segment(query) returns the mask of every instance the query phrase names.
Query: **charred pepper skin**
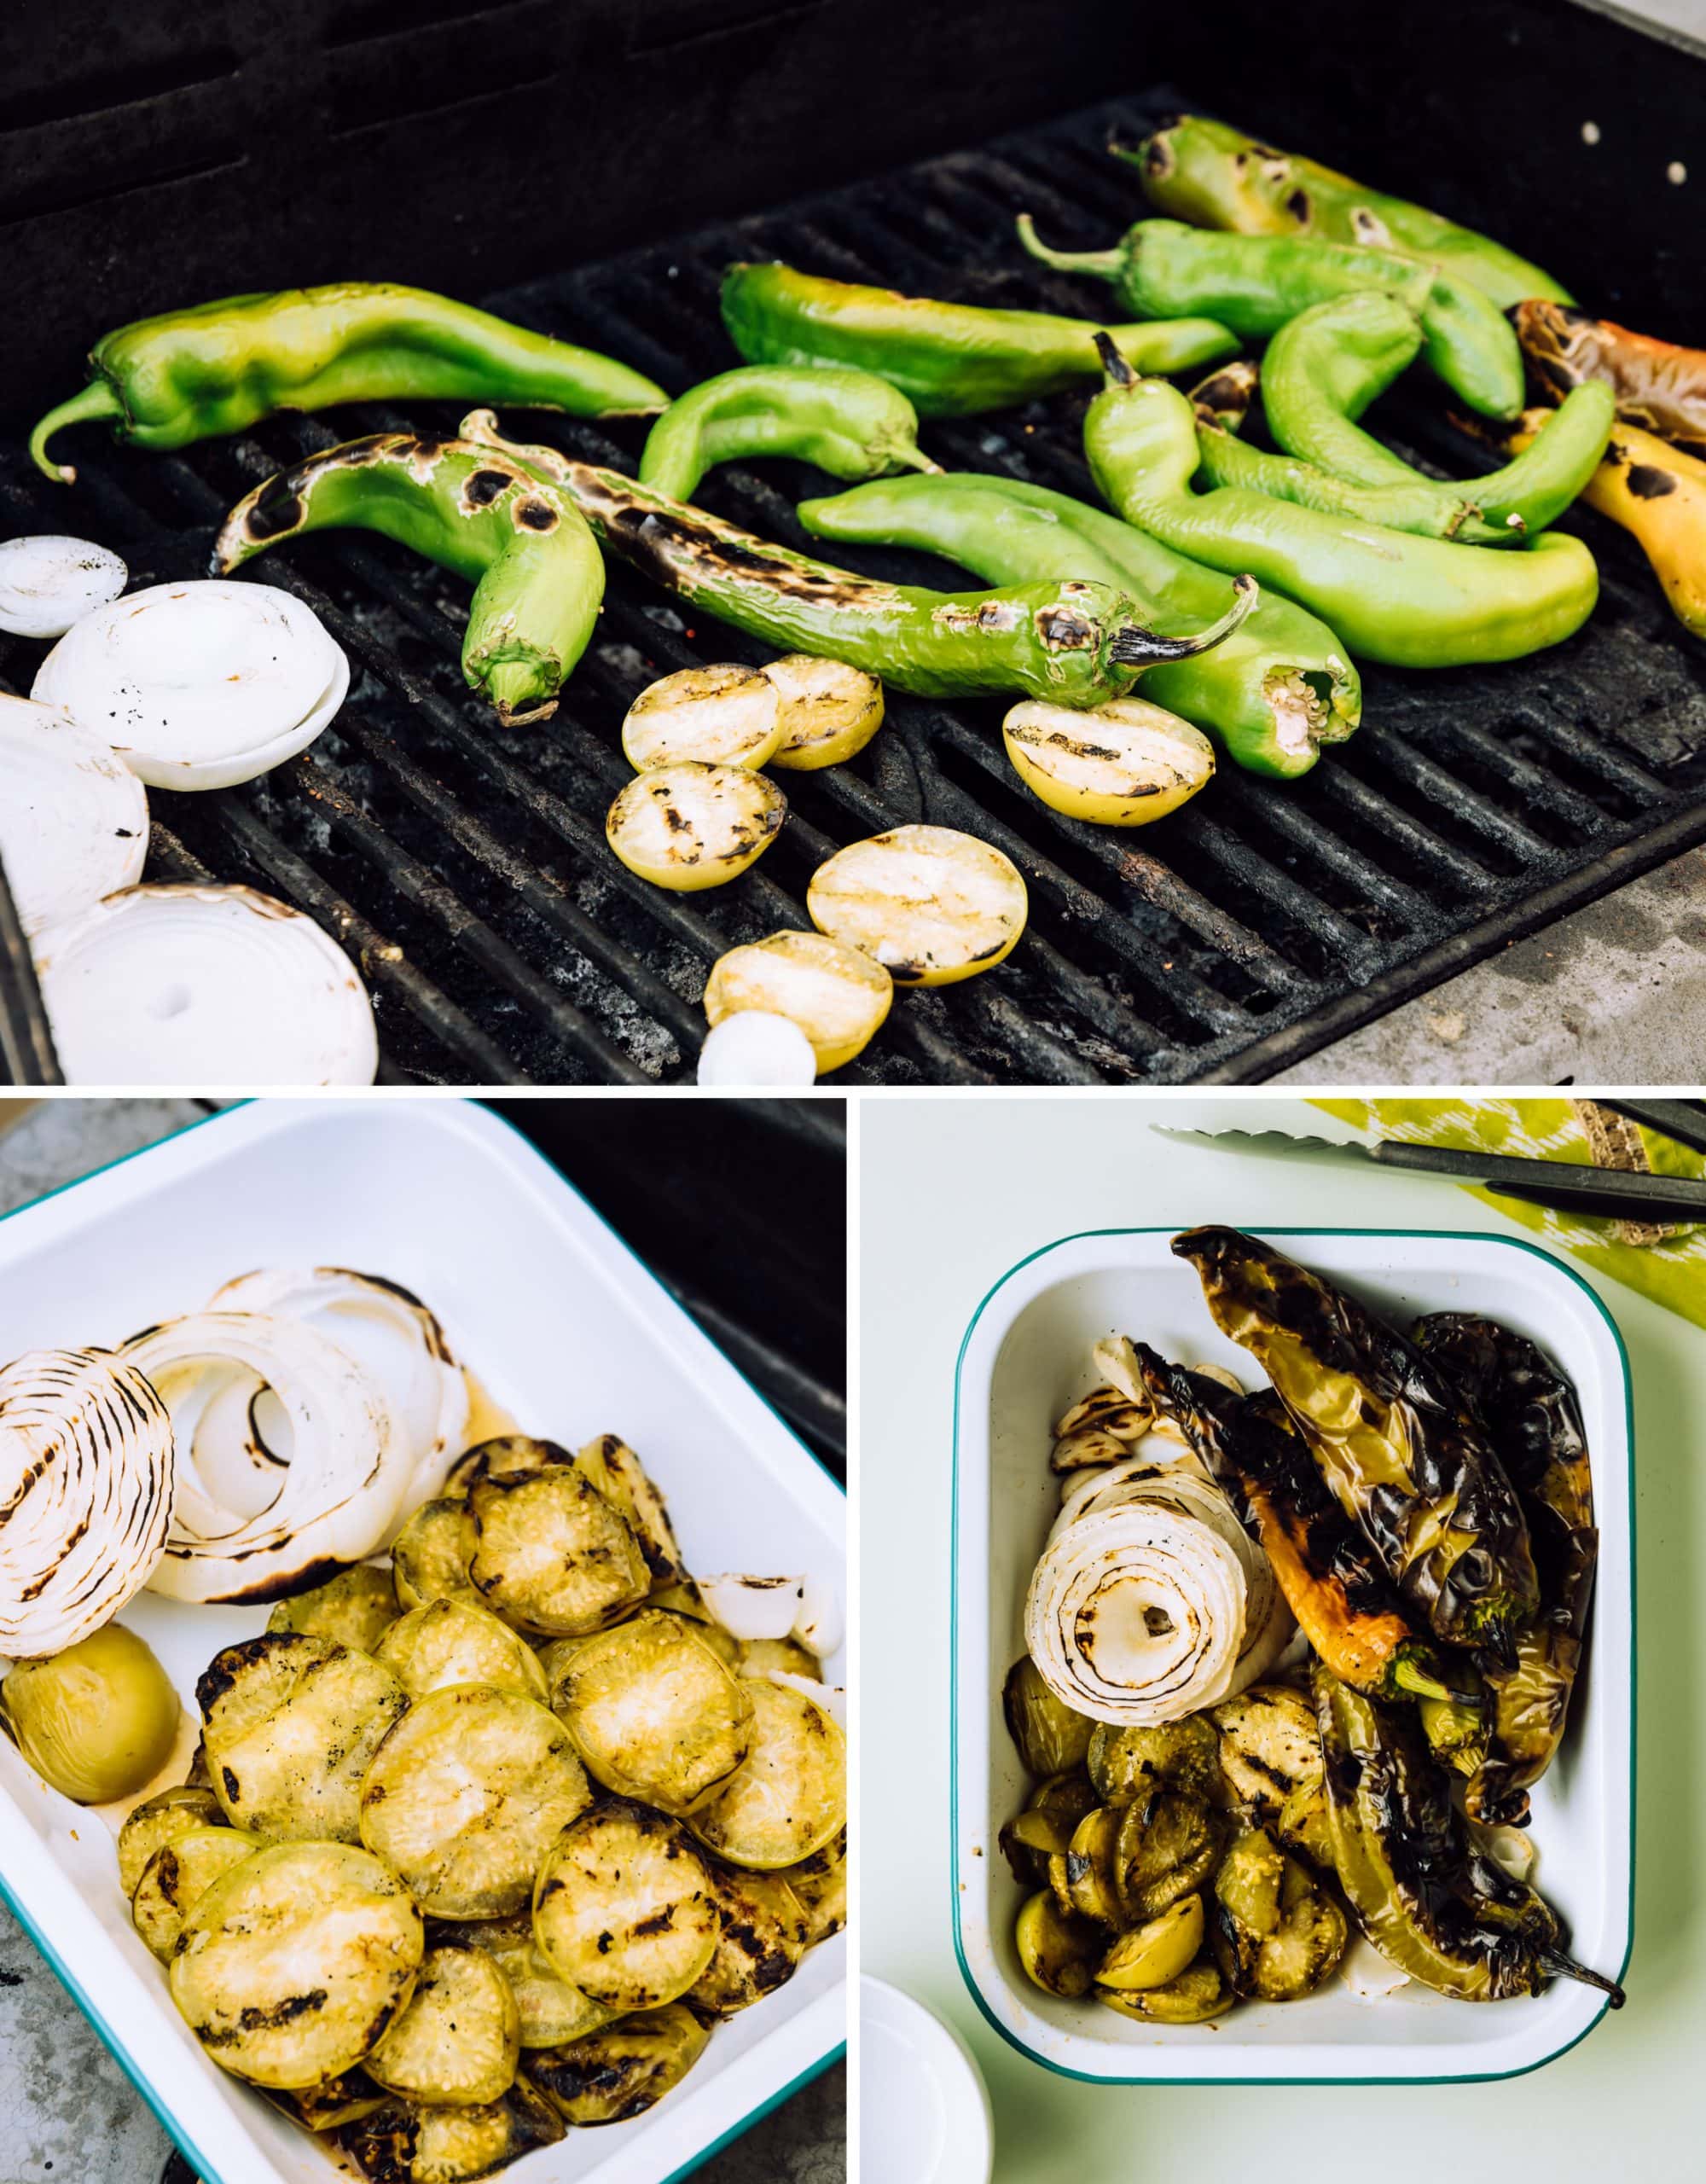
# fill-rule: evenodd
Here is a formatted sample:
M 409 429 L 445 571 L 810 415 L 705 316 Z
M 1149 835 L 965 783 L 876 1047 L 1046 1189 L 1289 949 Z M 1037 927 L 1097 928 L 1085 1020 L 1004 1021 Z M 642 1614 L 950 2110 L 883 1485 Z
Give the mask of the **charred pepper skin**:
M 1345 1292 L 1262 1241 L 1227 1227 L 1202 1227 L 1175 1237 L 1172 1251 L 1196 1269 L 1210 1311 L 1222 1332 L 1250 1350 L 1268 1374 L 1345 1514 L 1359 1525 L 1409 1606 L 1440 1644 L 1484 1647 L 1497 1658 L 1508 1658 L 1517 1630 L 1538 1607 L 1538 1585 L 1522 1507 L 1497 1455 L 1465 1403 L 1411 1343 Z
M 833 363 L 872 371 L 901 390 L 921 416 L 958 416 L 1013 406 L 1096 379 L 1100 369 L 1094 343 L 1094 322 L 1042 313 L 958 305 L 873 287 L 821 279 L 776 263 L 734 264 L 724 277 L 722 316 L 734 346 L 749 363 L 805 367 Z M 1236 353 L 1239 340 L 1226 327 L 1207 317 L 1117 328 L 1121 344 L 1145 370 L 1163 374 L 1190 369 Z
M 1520 1825 L 1528 1815 L 1528 1791 L 1548 1767 L 1562 1739 L 1579 1665 L 1598 1560 L 1589 1455 L 1575 1391 L 1565 1376 L 1526 1338 L 1489 1320 L 1468 1315 L 1437 1314 L 1419 1321 L 1412 1333 L 1417 1346 L 1465 1395 L 1484 1422 L 1523 1505 L 1540 1583 L 1541 1607 L 1535 1620 L 1517 1635 L 1515 1668 L 1488 1661 L 1483 1664 L 1493 1702 L 1483 1760 L 1471 1781 L 1465 1800 L 1473 1818 Z
M 1603 384 L 1611 389 L 1619 420 L 1654 433 L 1697 456 L 1706 456 L 1706 351 L 1652 339 L 1559 303 L 1529 299 L 1518 303 L 1512 315 L 1520 344 L 1533 375 L 1554 398 L 1588 382 Z
M 1106 585 L 1067 579 L 957 595 L 874 581 L 798 555 L 641 485 L 618 473 L 577 461 L 548 446 L 519 444 L 502 439 L 489 412 L 463 420 L 463 439 L 495 450 L 558 488 L 580 511 L 605 549 L 682 599 L 786 652 L 804 652 L 860 667 L 896 688 L 926 696 L 1024 694 L 1086 708 L 1123 693 L 1146 666 L 1208 650 L 1227 637 L 1256 602 L 1257 587 L 1247 579 L 1222 622 L 1189 637 L 1163 637 L 1142 624 L 1131 599 Z
M 1273 437 L 1285 451 L 1367 489 L 1409 492 L 1447 512 L 1466 498 L 1484 522 L 1486 539 L 1513 543 L 1543 529 L 1582 494 L 1603 458 L 1616 414 L 1610 390 L 1594 382 L 1575 388 L 1523 453 L 1495 472 L 1443 484 L 1419 471 L 1361 428 L 1356 420 L 1398 375 L 1421 333 L 1403 303 L 1372 293 L 1315 306 L 1291 321 L 1271 342 L 1261 371 L 1264 410 Z
M 1397 1701 L 1407 1696 L 1454 1699 L 1451 1676 L 1413 1620 L 1374 1551 L 1335 1499 L 1279 1400 L 1268 1391 L 1241 1397 L 1207 1375 L 1173 1365 L 1141 1342 L 1134 1344 L 1146 1388 L 1158 1414 L 1172 1420 L 1268 1556 L 1287 1604 L 1314 1651 L 1342 1681 L 1371 1696 Z
M 815 367 L 748 366 L 721 374 L 696 386 L 670 405 L 650 429 L 640 465 L 640 482 L 680 501 L 691 501 L 706 472 L 721 463 L 775 456 L 796 456 L 848 481 L 873 478 L 894 468 L 931 472 L 938 468 L 917 446 L 918 415 L 900 390 L 871 372 L 820 364 Z
M 1615 2009 L 1626 1999 L 1619 1985 L 1576 1964 L 1563 1950 L 1560 1921 L 1539 1895 L 1468 1850 L 1459 1833 L 1446 1776 L 1431 1760 L 1413 1710 L 1388 1706 L 1355 1692 L 1317 1662 L 1312 1680 L 1324 1756 L 1329 1833 L 1339 1883 L 1359 1927 L 1387 1960 L 1423 1984 L 1457 2000 L 1490 2001 L 1541 1992 L 1552 1976 L 1571 1977 L 1604 1991 Z
M 603 565 L 590 530 L 572 502 L 525 467 L 485 447 L 391 433 L 348 443 L 319 453 L 257 487 L 229 514 L 215 543 L 212 572 L 227 573 L 284 540 L 322 529 L 351 526 L 379 531 L 472 581 L 476 585 L 462 651 L 464 678 L 489 699 L 506 723 L 546 717 L 595 628 L 604 583 Z
M 1271 338 L 1303 311 L 1354 293 L 1383 293 L 1413 310 L 1421 328 L 1420 343 L 1430 369 L 1471 408 L 1488 416 L 1508 419 L 1521 408 L 1523 384 L 1522 353 L 1512 328 L 1483 293 L 1431 267 L 1391 253 L 1325 241 L 1213 233 L 1163 218 L 1139 222 L 1112 250 L 1065 253 L 1042 246 L 1027 215 L 1018 221 L 1019 239 L 1029 253 L 1056 269 L 1111 281 L 1124 307 L 1142 318 L 1175 318 L 1186 312 L 1207 313 L 1245 340 Z
M 1547 273 L 1499 243 L 1413 203 L 1374 190 L 1313 160 L 1275 149 L 1218 121 L 1190 115 L 1157 132 L 1134 150 L 1114 143 L 1109 149 L 1139 169 L 1146 198 L 1160 211 L 1203 226 L 1251 234 L 1307 235 L 1403 253 L 1428 259 L 1480 288 L 1503 309 L 1531 297 L 1570 301 L 1568 292 Z
M 75 471 L 57 466 L 46 453 L 49 439 L 63 425 L 93 418 L 108 419 L 119 440 L 149 449 L 168 450 L 244 429 L 280 410 L 315 410 L 345 402 L 425 399 L 502 403 L 587 416 L 650 413 L 667 407 L 669 397 L 657 384 L 612 358 L 550 338 L 431 292 L 394 285 L 351 282 L 235 297 L 134 322 L 105 336 L 90 354 L 93 377 L 81 393 L 47 414 L 31 435 L 31 453 L 45 476 L 70 484 Z
M 1134 380 L 1109 344 L 1109 386 L 1092 403 L 1085 420 L 1085 448 L 1098 487 L 1122 518 L 1181 553 L 1214 566 L 1243 569 L 1326 619 L 1355 656 L 1406 667 L 1445 666 L 1521 658 L 1572 636 L 1590 615 L 1598 596 L 1598 568 L 1585 545 L 1565 533 L 1547 533 L 1518 552 L 1492 554 L 1473 546 L 1383 529 L 1243 490 L 1221 487 L 1198 496 L 1191 487 L 1201 453 L 1189 398 L 1161 380 Z
M 880 480 L 840 495 L 800 503 L 798 514 L 807 531 L 832 540 L 910 547 L 960 564 L 987 583 L 1009 584 L 1078 577 L 1125 590 L 1163 633 L 1184 636 L 1221 619 L 1236 598 L 1227 577 L 1192 562 L 1105 512 L 1043 488 L 985 473 L 955 473 Z M 1293 779 L 1314 766 L 1323 746 L 1344 741 L 1361 717 L 1361 679 L 1333 632 L 1311 614 L 1267 590 L 1252 614 L 1224 643 L 1194 659 L 1151 668 L 1144 679 L 1143 695 L 1211 733 L 1239 766 L 1272 778 Z

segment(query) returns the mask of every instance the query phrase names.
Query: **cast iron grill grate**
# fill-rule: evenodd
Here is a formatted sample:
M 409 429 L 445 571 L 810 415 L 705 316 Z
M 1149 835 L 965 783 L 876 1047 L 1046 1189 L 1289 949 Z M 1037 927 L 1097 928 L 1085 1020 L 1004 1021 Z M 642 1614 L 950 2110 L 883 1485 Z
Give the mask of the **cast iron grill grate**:
M 702 659 L 762 658 L 761 649 L 613 568 L 601 630 L 552 721 L 500 736 L 456 672 L 464 588 L 380 540 L 332 534 L 270 555 L 253 572 L 310 599 L 350 653 L 356 673 L 346 712 L 308 753 L 241 791 L 156 798 L 149 877 L 247 880 L 305 908 L 356 955 L 375 996 L 390 1078 L 500 1083 L 676 1081 L 692 1076 L 704 976 L 725 947 L 806 920 L 804 892 L 815 865 L 842 843 L 912 819 L 961 827 L 999 845 L 1024 871 L 1033 905 L 1026 942 L 998 972 L 937 994 L 908 994 L 849 1082 L 1120 1083 L 1258 1078 L 1706 836 L 1706 685 L 1633 542 L 1587 513 L 1580 517 L 1602 572 L 1602 605 L 1579 637 L 1525 664 L 1426 675 L 1367 671 L 1364 728 L 1303 781 L 1282 788 L 1223 767 L 1212 790 L 1158 829 L 1109 834 L 1047 811 L 1016 783 L 1000 746 L 998 706 L 891 700 L 889 727 L 852 765 L 786 778 L 790 822 L 751 874 L 708 896 L 665 897 L 630 876 L 606 851 L 602 814 L 628 773 L 617 738 L 627 702 L 653 677 Z M 970 301 L 1096 312 L 1108 292 L 1053 276 L 1019 254 L 1011 221 L 1024 208 L 1063 247 L 1105 243 L 1142 209 L 1134 178 L 1103 150 L 1111 131 L 1134 136 L 1183 101 L 1158 92 L 493 298 L 526 322 L 618 353 L 675 389 L 735 362 L 717 317 L 717 276 L 730 258 L 784 257 L 815 271 Z M 325 419 L 278 418 L 244 439 L 149 457 L 83 440 L 78 498 L 44 485 L 14 445 L 0 457 L 0 509 L 9 527 L 88 527 L 124 551 L 139 583 L 201 573 L 213 523 L 260 476 L 337 436 Z M 993 417 L 926 425 L 924 444 L 949 467 L 1002 470 L 1094 499 L 1078 446 L 1082 397 Z M 792 509 L 821 476 L 783 467 L 717 473 L 706 504 L 762 533 L 813 551 Z M 593 428 L 513 413 L 509 429 L 630 468 L 644 427 Z M 1394 410 L 1394 437 L 1468 471 L 1485 463 L 1433 418 Z M 836 556 L 869 571 L 967 588 L 969 580 L 920 556 L 841 548 Z M 27 689 L 39 648 L 5 640 L 0 682 Z M 372 410 L 339 416 L 339 434 L 406 421 Z

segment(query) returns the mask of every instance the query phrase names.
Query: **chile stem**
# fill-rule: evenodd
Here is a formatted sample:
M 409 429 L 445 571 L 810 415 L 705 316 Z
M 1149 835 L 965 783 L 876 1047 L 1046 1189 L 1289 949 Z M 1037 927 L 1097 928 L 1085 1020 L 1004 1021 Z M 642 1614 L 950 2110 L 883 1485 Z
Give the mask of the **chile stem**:
M 1028 253 L 1055 270 L 1082 273 L 1107 281 L 1117 280 L 1122 268 L 1123 253 L 1117 248 L 1087 253 L 1057 252 L 1042 244 L 1036 234 L 1030 214 L 1018 215 L 1016 225 L 1019 241 Z
M 46 443 L 51 436 L 65 425 L 97 419 L 122 417 L 125 412 L 115 390 L 106 378 L 96 378 L 75 395 L 49 411 L 36 426 L 29 439 L 29 452 L 39 469 L 51 480 L 68 485 L 74 483 L 77 473 L 74 467 L 57 465 L 46 453 Z
M 1474 1692 L 1454 1689 L 1430 1673 L 1412 1657 L 1397 1660 L 1392 1670 L 1392 1682 L 1396 1687 L 1414 1695 L 1478 1708 L 1478 1696 Z
M 1612 2009 L 1622 2008 L 1626 2000 L 1625 1991 L 1616 1982 L 1593 1972 L 1559 1950 L 1546 1949 L 1537 1952 L 1537 1961 L 1547 1971 L 1585 1984 L 1606 1994 Z
M 1190 658 L 1218 646 L 1239 627 L 1260 601 L 1260 590 L 1255 577 L 1242 573 L 1231 578 L 1235 595 L 1232 607 L 1216 622 L 1189 637 L 1169 638 L 1136 624 L 1125 624 L 1115 636 L 1110 646 L 1110 657 L 1122 665 L 1140 666 Z

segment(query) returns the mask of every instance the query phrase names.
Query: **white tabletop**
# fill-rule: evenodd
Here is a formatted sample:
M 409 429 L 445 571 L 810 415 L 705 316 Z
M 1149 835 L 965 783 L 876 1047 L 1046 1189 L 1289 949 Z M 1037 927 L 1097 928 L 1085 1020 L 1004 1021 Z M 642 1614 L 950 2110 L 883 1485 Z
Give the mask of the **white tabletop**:
M 1558 2062 L 1512 2082 L 1437 2088 L 1100 2088 L 1055 2077 L 1013 2051 L 984 2023 L 962 1983 L 952 1950 L 949 1872 L 949 1597 L 952 1380 L 965 1324 L 988 1288 L 1029 1251 L 1082 1228 L 1201 1223 L 1520 1230 L 1452 1185 L 1433 1179 L 1235 1156 L 1152 1137 L 1146 1124 L 1319 1129 L 1313 1110 L 1289 1095 L 1019 1098 L 883 1098 L 864 1101 L 861 1132 L 861 1823 L 862 1966 L 945 2015 L 966 2036 L 986 2076 L 995 2123 L 995 2184 L 1223 2184 L 1260 2175 L 1280 2184 L 1432 2184 L 1543 2170 L 1552 2184 L 1604 2184 L 1608 2173 L 1671 2182 L 1699 2174 L 1697 2124 L 1706 2045 L 1706 1333 L 1619 1287 L 1593 1281 L 1626 1338 L 1635 1393 L 1640 1653 L 1636 1937 L 1627 2007 Z

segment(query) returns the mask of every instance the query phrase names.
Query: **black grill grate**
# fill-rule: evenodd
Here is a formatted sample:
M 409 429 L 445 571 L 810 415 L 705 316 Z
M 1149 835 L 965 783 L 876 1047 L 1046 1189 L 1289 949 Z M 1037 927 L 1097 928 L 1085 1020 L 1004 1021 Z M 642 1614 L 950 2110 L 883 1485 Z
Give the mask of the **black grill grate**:
M 464 588 L 380 541 L 332 535 L 276 552 L 253 572 L 309 599 L 350 653 L 356 673 L 346 712 L 308 753 L 239 792 L 157 798 L 150 876 L 241 878 L 300 904 L 352 950 L 376 996 L 388 1077 L 467 1083 L 674 1082 L 692 1075 L 704 975 L 722 949 L 781 926 L 801 926 L 809 873 L 841 842 L 920 817 L 977 833 L 1015 859 L 1032 892 L 1028 938 L 1001 970 L 942 993 L 907 995 L 849 1082 L 1123 1083 L 1259 1077 L 1706 835 L 1706 697 L 1699 666 L 1632 541 L 1587 513 L 1579 520 L 1601 564 L 1603 603 L 1579 637 L 1525 664 L 1426 675 L 1367 671 L 1364 728 L 1303 781 L 1282 789 L 1223 767 L 1210 793 L 1156 829 L 1111 834 L 1048 812 L 1016 783 L 999 744 L 999 706 L 892 700 L 888 728 L 853 765 L 786 779 L 792 817 L 759 868 L 715 894 L 668 897 L 627 874 L 603 843 L 602 813 L 628 773 L 617 739 L 626 703 L 652 677 L 699 660 L 763 655 L 722 624 L 698 624 L 626 572 L 613 570 L 600 633 L 552 721 L 501 735 L 456 673 Z M 527 322 L 613 351 L 676 389 L 734 362 L 717 317 L 717 276 L 732 257 L 785 257 L 813 270 L 972 301 L 1095 312 L 1107 293 L 1050 275 L 1018 253 L 1011 218 L 1028 208 L 1063 247 L 1104 243 L 1141 210 L 1134 178 L 1103 150 L 1111 130 L 1134 136 L 1182 101 L 1157 93 L 493 299 Z M 217 518 L 258 478 L 335 436 L 326 420 L 276 419 L 247 438 L 160 458 L 80 446 L 82 486 L 74 498 L 43 485 L 15 449 L 0 459 L 0 509 L 9 527 L 88 527 L 125 553 L 138 582 L 200 573 Z M 1004 470 L 1093 499 L 1079 449 L 1080 398 L 925 429 L 925 445 L 949 467 Z M 792 503 L 825 481 L 799 466 L 717 473 L 706 503 L 761 533 L 809 549 Z M 602 431 L 514 415 L 510 427 L 630 468 L 643 427 Z M 1440 422 L 1396 409 L 1393 436 L 1461 468 L 1485 466 Z M 834 549 L 861 568 L 966 587 L 968 579 L 914 555 Z M 38 649 L 5 640 L 0 680 L 26 689 Z M 339 417 L 344 433 L 404 421 L 370 410 Z

